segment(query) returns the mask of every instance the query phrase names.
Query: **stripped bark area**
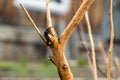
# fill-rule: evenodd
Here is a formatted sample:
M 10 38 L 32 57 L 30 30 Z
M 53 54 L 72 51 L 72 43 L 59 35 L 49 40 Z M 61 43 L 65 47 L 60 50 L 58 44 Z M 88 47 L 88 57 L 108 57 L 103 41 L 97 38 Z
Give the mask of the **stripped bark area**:
M 44 36 L 43 36 L 40 34 L 40 36 L 42 39 L 43 43 L 44 43 L 48 46 L 49 46 L 52 52 L 52 55 L 50 57 L 51 62 L 53 62 L 57 68 L 59 75 L 61 80 L 74 80 L 74 78 L 68 63 L 64 52 L 64 48 L 66 43 L 75 29 L 82 19 L 85 13 L 89 8 L 94 1 L 95 0 L 83 0 L 83 2 L 80 6 L 76 13 L 75 14 L 75 15 L 70 22 L 66 28 L 61 35 L 59 39 L 56 32 L 56 31 L 52 25 L 50 13 L 49 2 L 51 1 L 47 0 L 46 2 L 47 18 L 48 27 L 44 33 Z M 28 12 L 27 11 L 23 6 L 22 4 L 21 8 L 22 7 L 26 14 L 29 15 Z M 37 27 L 33 24 L 35 28 L 37 32 L 38 28 L 36 28 Z M 33 22 L 30 18 L 29 16 L 27 17 L 29 18 L 31 22 Z M 40 30 L 39 32 L 40 33 Z

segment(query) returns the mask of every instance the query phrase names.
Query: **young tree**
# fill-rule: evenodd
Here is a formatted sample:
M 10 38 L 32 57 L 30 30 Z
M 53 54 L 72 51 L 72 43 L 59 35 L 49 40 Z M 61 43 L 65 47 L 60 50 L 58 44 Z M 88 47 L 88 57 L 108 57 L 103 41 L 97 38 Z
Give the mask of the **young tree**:
M 35 28 L 40 37 L 45 45 L 50 47 L 51 51 L 52 51 L 52 55 L 50 57 L 50 61 L 51 59 L 52 63 L 54 63 L 57 68 L 59 75 L 61 79 L 62 80 L 74 80 L 74 78 L 69 66 L 68 61 L 67 63 L 66 57 L 64 51 L 65 45 L 68 40 L 75 29 L 82 19 L 86 11 L 88 11 L 89 8 L 94 1 L 95 0 L 83 0 L 83 1 L 79 8 L 70 22 L 66 28 L 63 32 L 60 37 L 58 37 L 56 31 L 53 26 L 51 20 L 51 18 L 49 6 L 49 0 L 47 0 L 46 4 L 47 10 L 46 9 L 47 15 L 47 21 L 48 27 L 44 33 L 44 37 L 38 29 L 36 25 L 30 16 L 23 4 L 20 4 L 20 5 L 23 9 L 27 15 L 31 22 Z

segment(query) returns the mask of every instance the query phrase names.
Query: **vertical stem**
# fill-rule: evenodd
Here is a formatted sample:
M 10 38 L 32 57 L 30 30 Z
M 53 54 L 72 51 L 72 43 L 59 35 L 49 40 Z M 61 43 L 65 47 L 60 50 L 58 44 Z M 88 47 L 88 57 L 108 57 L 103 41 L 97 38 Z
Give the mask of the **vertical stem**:
M 98 46 L 99 44 L 99 48 L 101 52 L 103 59 L 105 63 L 106 64 L 107 64 L 108 56 L 106 54 L 105 50 L 104 50 L 102 42 L 99 42 Z M 111 76 L 116 80 L 117 78 L 117 77 L 113 70 L 112 69 L 111 67 Z M 107 73 L 106 76 L 107 78 Z
M 46 10 L 47 22 L 48 27 L 51 27 L 52 25 L 51 16 L 49 4 L 50 0 L 47 0 L 46 3 Z
M 109 0 L 109 11 L 110 25 L 110 42 L 109 53 L 108 58 L 107 71 L 107 80 L 110 80 L 111 75 L 110 77 L 111 70 L 112 60 L 112 54 L 114 41 L 114 29 L 113 20 L 112 7 L 112 0 Z
M 94 71 L 94 80 L 97 80 L 97 73 L 96 60 L 95 51 L 93 39 L 92 35 L 91 26 L 89 20 L 88 12 L 85 13 L 85 17 L 87 24 L 88 30 L 90 41 L 92 53 L 92 58 Z

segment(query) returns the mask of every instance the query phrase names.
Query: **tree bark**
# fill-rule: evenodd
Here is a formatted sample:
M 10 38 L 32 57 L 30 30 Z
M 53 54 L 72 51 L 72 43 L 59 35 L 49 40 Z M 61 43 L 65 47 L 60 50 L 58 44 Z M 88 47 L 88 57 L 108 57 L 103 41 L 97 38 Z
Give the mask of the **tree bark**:
M 52 51 L 52 55 L 50 57 L 51 62 L 53 62 L 57 68 L 59 76 L 60 76 L 61 80 L 73 80 L 73 76 L 68 63 L 66 59 L 64 51 L 64 47 L 61 45 L 56 33 L 54 28 L 52 27 L 47 29 L 51 30 L 50 31 L 50 33 L 48 33 L 47 40 L 51 42 L 47 42 L 50 43 L 48 45 Z
M 82 19 L 85 13 L 89 8 L 91 4 L 92 4 L 94 0 L 83 0 L 83 2 L 80 6 L 78 10 L 73 18 L 70 22 L 66 29 L 64 31 L 61 35 L 59 39 L 56 33 L 56 31 L 52 25 L 51 22 L 50 17 L 51 19 L 50 12 L 51 11 L 47 11 L 48 13 L 47 17 L 48 19 L 48 27 L 44 33 L 44 38 L 41 34 L 34 22 L 29 15 L 27 11 L 21 3 L 21 6 L 27 15 L 31 22 L 35 28 L 40 37 L 45 45 L 49 46 L 52 52 L 52 55 L 50 57 L 51 62 L 54 63 L 57 68 L 59 75 L 61 79 L 62 80 L 74 80 L 74 78 L 68 63 L 66 59 L 66 57 L 64 51 L 65 45 L 67 41 L 77 26 Z M 49 8 L 48 4 L 47 6 L 46 4 L 47 8 Z M 49 2 L 49 0 L 46 1 Z M 49 10 L 51 9 L 46 9 Z

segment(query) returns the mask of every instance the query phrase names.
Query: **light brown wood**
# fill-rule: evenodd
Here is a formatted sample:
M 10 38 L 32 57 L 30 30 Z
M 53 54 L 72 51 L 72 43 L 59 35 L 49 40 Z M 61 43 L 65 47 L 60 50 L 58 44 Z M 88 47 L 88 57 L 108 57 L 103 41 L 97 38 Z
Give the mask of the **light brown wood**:
M 53 62 L 57 68 L 59 75 L 61 80 L 74 80 L 74 78 L 68 63 L 64 52 L 64 48 L 65 44 L 73 32 L 74 30 L 80 22 L 82 19 L 85 13 L 89 8 L 91 4 L 92 4 L 94 0 L 84 0 L 82 4 L 80 6 L 78 10 L 73 18 L 67 27 L 62 34 L 60 38 L 61 39 L 59 39 L 55 30 L 51 23 L 51 18 L 49 12 L 50 14 L 49 9 L 49 7 L 46 8 L 48 8 L 47 12 L 48 16 L 47 18 L 48 22 L 48 26 L 49 26 L 44 33 L 44 36 L 46 40 L 45 41 L 47 42 L 44 42 L 48 45 L 46 46 L 49 46 L 52 52 L 52 55 L 50 57 L 51 62 Z M 21 5 L 21 6 L 25 12 L 31 21 L 32 22 L 33 22 L 30 18 L 30 16 L 28 16 L 29 15 L 25 8 Z M 48 5 L 49 1 L 50 0 L 47 0 L 47 6 L 50 6 Z M 35 26 L 34 23 L 33 25 Z
M 79 8 L 75 14 L 70 22 L 67 26 L 63 33 L 61 34 L 60 41 L 63 46 L 65 45 L 67 41 L 70 37 L 73 32 L 82 19 L 85 13 L 89 8 L 90 6 L 94 1 L 95 0 L 83 0 L 83 1 Z
M 50 10 L 49 4 L 50 0 L 46 0 L 46 10 L 47 22 L 48 25 L 46 26 L 51 27 L 52 25 L 52 23 Z
M 93 40 L 91 27 L 89 19 L 88 12 L 86 12 L 85 14 L 85 18 L 87 25 L 88 29 L 88 33 L 90 40 L 91 48 L 92 54 L 92 58 L 93 68 L 94 72 L 93 70 L 94 77 L 93 75 L 94 79 L 95 80 L 99 79 L 97 77 L 97 73 L 96 60 L 96 56 L 95 52 L 94 41 Z
M 114 27 L 113 20 L 112 9 L 112 5 L 113 1 L 111 0 L 109 0 L 109 4 L 110 8 L 109 6 L 109 11 L 110 25 L 110 42 L 109 53 L 108 57 L 107 70 L 107 80 L 110 80 L 111 75 L 110 72 L 111 74 L 112 62 L 112 54 L 114 41 Z

